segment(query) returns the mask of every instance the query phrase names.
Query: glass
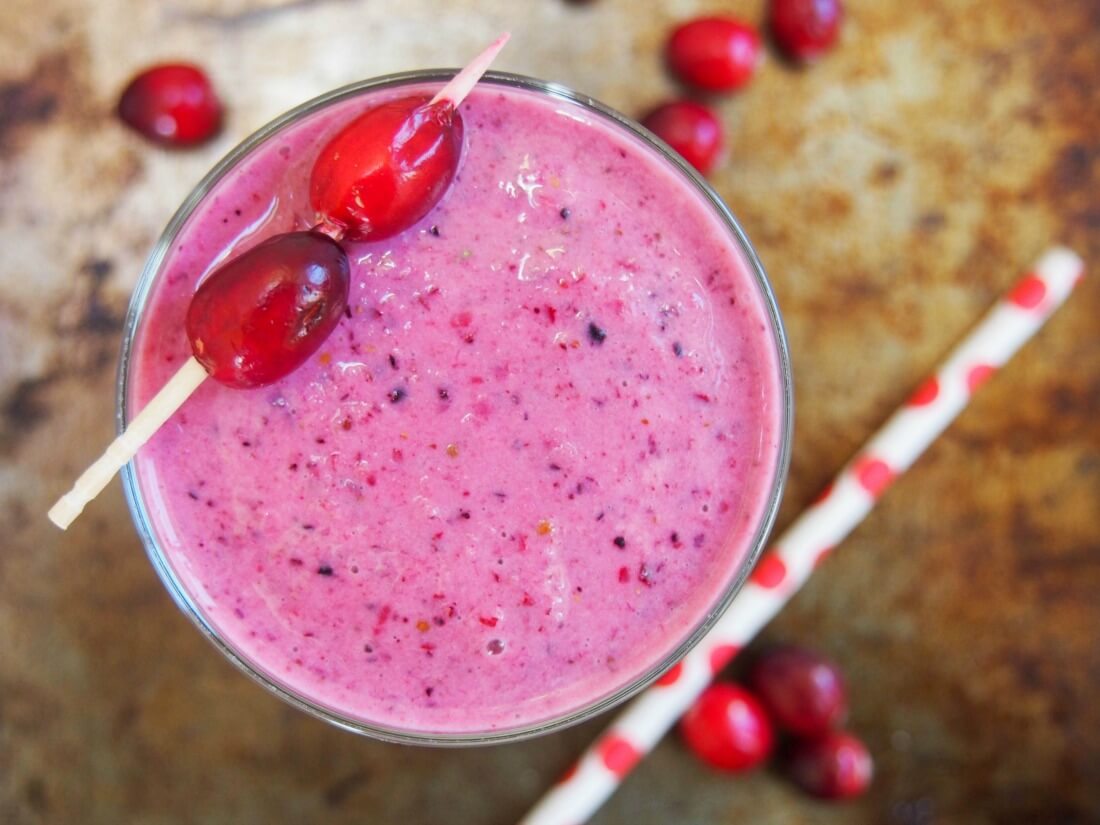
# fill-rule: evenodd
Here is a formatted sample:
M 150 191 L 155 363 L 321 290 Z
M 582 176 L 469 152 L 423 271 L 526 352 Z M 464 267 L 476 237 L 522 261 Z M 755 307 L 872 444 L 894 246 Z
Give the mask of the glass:
M 136 527 L 157 574 L 180 609 L 231 662 L 277 696 L 300 709 L 344 729 L 387 741 L 408 744 L 459 746 L 518 741 L 580 723 L 619 704 L 640 691 L 680 659 L 706 634 L 737 594 L 759 556 L 774 523 L 788 469 L 793 413 L 793 394 L 788 350 L 780 315 L 766 274 L 744 231 L 721 199 L 703 178 L 660 139 L 629 118 L 591 98 L 563 86 L 517 75 L 489 72 L 481 82 L 545 94 L 583 108 L 586 115 L 595 116 L 632 135 L 674 167 L 682 177 L 700 193 L 727 226 L 731 238 L 754 277 L 771 325 L 781 388 L 780 447 L 768 499 L 750 547 L 722 595 L 697 626 L 669 656 L 657 662 L 642 675 L 614 693 L 557 718 L 518 728 L 480 733 L 423 733 L 371 724 L 317 704 L 287 688 L 232 647 L 206 619 L 177 576 L 159 544 L 132 463 L 122 470 L 123 489 Z M 126 317 L 118 375 L 116 424 L 120 432 L 127 425 L 130 365 L 134 341 L 151 288 L 178 233 L 208 192 L 244 157 L 287 126 L 331 104 L 364 94 L 406 86 L 446 82 L 453 72 L 432 70 L 389 75 L 345 86 L 300 105 L 259 130 L 236 147 L 203 178 L 171 219 L 149 258 L 136 287 Z

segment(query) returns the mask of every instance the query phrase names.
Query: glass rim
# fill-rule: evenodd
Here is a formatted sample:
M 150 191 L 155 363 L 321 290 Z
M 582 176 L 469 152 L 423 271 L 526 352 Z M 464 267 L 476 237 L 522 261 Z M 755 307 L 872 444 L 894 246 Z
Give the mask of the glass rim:
M 344 715 L 331 708 L 315 703 L 282 684 L 230 644 L 204 615 L 176 574 L 160 546 L 138 482 L 134 461 L 127 464 L 120 473 L 128 508 L 154 570 L 176 604 L 214 646 L 240 670 L 281 699 L 303 711 L 343 729 L 392 743 L 440 746 L 472 746 L 521 741 L 587 721 L 636 695 L 687 654 L 719 620 L 743 585 L 764 548 L 776 518 L 789 468 L 793 421 L 793 385 L 787 339 L 775 297 L 762 264 L 737 219 L 713 188 L 666 143 L 631 118 L 592 98 L 563 85 L 516 74 L 491 71 L 479 82 L 543 94 L 584 108 L 635 137 L 657 153 L 691 183 L 725 225 L 753 276 L 769 320 L 778 369 L 781 405 L 779 443 L 769 495 L 749 547 L 727 586 L 699 623 L 666 657 L 614 692 L 584 706 L 540 722 L 493 731 L 438 733 L 393 728 Z M 403 86 L 447 82 L 457 70 L 430 69 L 390 74 L 348 84 L 300 104 L 261 127 L 232 149 L 197 183 L 159 237 L 136 284 L 125 319 L 116 384 L 116 428 L 121 433 L 127 425 L 127 399 L 134 340 L 151 291 L 169 249 L 197 207 L 209 193 L 242 159 L 285 127 L 328 106 L 361 94 Z

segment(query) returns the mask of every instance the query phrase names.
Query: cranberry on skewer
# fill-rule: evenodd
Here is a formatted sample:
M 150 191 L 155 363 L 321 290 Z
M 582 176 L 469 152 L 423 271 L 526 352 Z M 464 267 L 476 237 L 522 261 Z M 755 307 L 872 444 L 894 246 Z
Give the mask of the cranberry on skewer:
M 404 116 L 376 115 L 381 106 L 368 111 L 339 134 L 357 153 L 347 154 L 342 143 L 326 145 L 315 162 L 313 177 L 332 181 L 333 187 L 322 187 L 314 202 L 319 211 L 319 231 L 294 232 L 275 236 L 214 270 L 193 296 L 186 323 L 193 354 L 122 433 L 47 513 L 51 521 L 65 530 L 107 483 L 209 375 L 227 386 L 238 388 L 262 386 L 284 377 L 303 363 L 333 331 L 348 302 L 349 264 L 338 242 L 342 238 L 384 237 L 405 230 L 433 208 L 454 178 L 461 149 L 461 121 L 455 111 L 507 41 L 505 34 L 458 74 L 432 100 L 394 109 Z M 373 195 L 371 183 L 386 187 L 380 198 Z M 380 168 L 388 160 L 394 168 Z

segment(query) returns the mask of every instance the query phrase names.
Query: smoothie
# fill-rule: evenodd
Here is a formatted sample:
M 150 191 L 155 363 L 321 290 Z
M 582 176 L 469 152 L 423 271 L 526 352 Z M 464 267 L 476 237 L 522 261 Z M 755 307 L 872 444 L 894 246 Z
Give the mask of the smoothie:
M 478 86 L 463 106 L 467 146 L 457 178 L 442 202 L 422 223 L 386 242 L 347 244 L 353 275 L 347 316 L 316 357 L 289 377 L 264 389 L 233 391 L 207 381 L 140 453 L 135 463 L 136 484 L 158 549 L 208 626 L 254 670 L 292 694 L 345 720 L 416 734 L 481 734 L 529 728 L 580 711 L 649 675 L 701 625 L 741 571 L 776 492 L 785 416 L 779 342 L 760 287 L 728 227 L 696 187 L 653 148 L 592 110 L 554 96 L 495 83 Z M 306 181 L 319 145 L 370 102 L 410 92 L 407 86 L 338 101 L 281 129 L 235 166 L 206 196 L 171 245 L 153 283 L 134 340 L 127 385 L 129 410 L 139 409 L 190 353 L 182 321 L 196 284 L 217 264 L 272 234 L 311 225 Z

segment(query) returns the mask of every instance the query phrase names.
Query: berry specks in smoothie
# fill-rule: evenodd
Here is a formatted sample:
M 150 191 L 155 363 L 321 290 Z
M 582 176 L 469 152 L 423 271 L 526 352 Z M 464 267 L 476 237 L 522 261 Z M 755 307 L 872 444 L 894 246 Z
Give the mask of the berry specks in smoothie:
M 629 144 L 624 162 L 613 145 L 554 164 L 533 151 L 531 161 L 541 174 L 537 208 L 496 192 L 496 182 L 524 156 L 501 157 L 498 136 L 531 129 L 510 115 L 488 142 L 470 134 L 467 177 L 433 216 L 384 248 L 355 248 L 349 320 L 330 338 L 328 364 L 318 360 L 250 402 L 220 399 L 209 422 L 210 460 L 159 450 L 150 463 L 183 466 L 172 517 L 179 532 L 209 540 L 210 549 L 191 552 L 204 577 L 218 566 L 246 613 L 241 634 L 276 632 L 281 641 L 247 646 L 266 664 L 285 651 L 292 689 L 377 723 L 458 729 L 476 715 L 502 727 L 555 709 L 582 678 L 611 685 L 604 664 L 612 655 L 623 680 L 690 624 L 737 561 L 742 519 L 718 512 L 720 500 L 756 502 L 754 470 L 743 460 L 732 474 L 728 464 L 759 441 L 758 413 L 749 400 L 761 374 L 754 342 L 741 340 L 756 333 L 752 301 L 728 309 L 720 281 L 754 288 L 689 196 L 644 175 Z M 227 195 L 215 217 L 243 226 L 254 216 L 249 190 Z M 258 500 L 268 502 L 253 534 L 232 524 Z M 190 250 L 172 271 L 201 272 L 206 265 Z M 248 589 L 256 559 L 269 563 L 259 589 Z M 506 268 L 529 251 L 522 282 Z M 325 653 L 323 684 L 311 669 Z M 246 202 L 245 216 L 234 221 L 232 208 Z M 489 147 L 495 173 L 476 147 Z M 614 162 L 614 176 L 599 176 L 605 162 Z M 317 637 L 288 652 L 312 628 Z M 711 394 L 709 405 L 693 397 L 697 389 Z M 481 197 L 489 183 L 500 203 Z M 223 475 L 199 489 L 194 479 Z M 213 495 L 217 506 L 208 512 L 200 503 Z M 263 593 L 286 597 L 265 606 Z M 530 700 L 531 684 L 548 698 Z M 719 283 L 706 276 L 721 265 Z M 492 107 L 486 93 L 473 102 Z
M 319 575 L 327 577 L 331 577 L 334 575 L 334 571 L 333 567 L 327 564 L 324 564 L 319 566 L 316 572 Z

